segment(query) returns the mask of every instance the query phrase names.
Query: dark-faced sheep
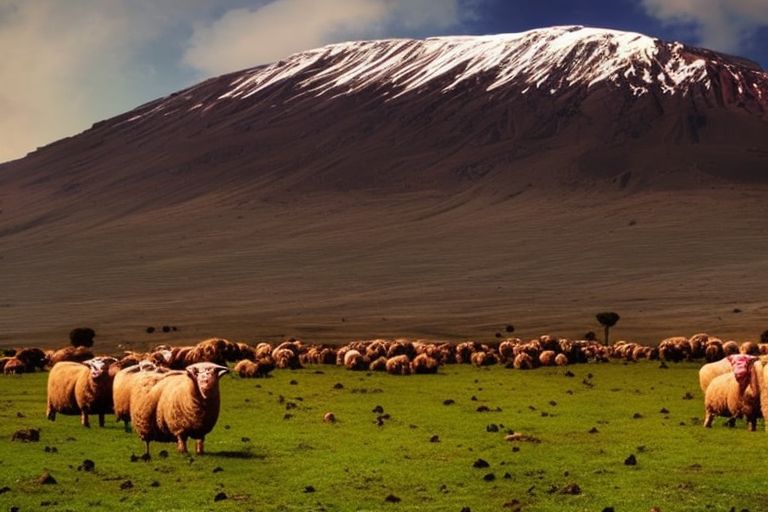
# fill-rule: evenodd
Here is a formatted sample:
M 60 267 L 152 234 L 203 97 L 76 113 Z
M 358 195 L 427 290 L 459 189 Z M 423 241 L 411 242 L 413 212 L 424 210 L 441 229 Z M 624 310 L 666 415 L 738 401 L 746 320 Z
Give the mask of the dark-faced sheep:
M 750 431 L 755 431 L 757 419 L 761 415 L 759 374 L 763 371 L 762 364 L 752 356 L 743 355 L 733 365 L 734 371 L 717 376 L 709 384 L 705 393 L 705 412 L 706 416 L 704 426 L 710 428 L 715 416 L 722 416 L 730 418 L 745 418 Z
M 368 365 L 363 355 L 357 350 L 352 349 L 348 351 L 344 354 L 344 366 L 349 370 L 358 371 L 362 371 L 367 369 Z
M 49 420 L 54 421 L 57 413 L 68 415 L 80 415 L 82 425 L 90 428 L 89 414 L 99 414 L 99 426 L 104 427 L 104 415 L 113 411 L 112 392 L 112 381 L 109 375 L 108 368 L 115 358 L 95 358 L 81 363 L 64 361 L 56 364 L 51 370 L 48 377 L 47 392 L 47 406 L 46 415 Z
M 24 362 L 16 357 L 11 357 L 4 360 L 3 371 L 4 375 L 18 375 L 24 373 L 26 370 L 26 366 Z
M 178 452 L 187 453 L 187 438 L 196 439 L 196 454 L 203 455 L 205 437 L 214 427 L 218 418 L 220 407 L 219 381 L 221 376 L 229 371 L 226 367 L 212 363 L 205 362 L 191 365 L 182 372 L 171 372 L 155 383 L 143 397 L 131 400 L 131 416 L 135 430 L 146 445 L 146 454 L 149 455 L 149 445 L 151 441 L 164 442 L 176 441 Z

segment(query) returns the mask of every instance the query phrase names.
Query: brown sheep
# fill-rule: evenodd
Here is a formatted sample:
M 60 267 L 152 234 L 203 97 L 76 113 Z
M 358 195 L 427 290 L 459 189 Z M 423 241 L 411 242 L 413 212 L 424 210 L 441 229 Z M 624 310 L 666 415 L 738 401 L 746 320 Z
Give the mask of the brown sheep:
M 562 353 L 560 353 L 555 356 L 555 360 L 554 361 L 556 366 L 567 366 L 568 364 L 568 359 L 566 355 Z
M 69 346 L 55 351 L 50 355 L 48 363 L 52 367 L 59 362 L 65 361 L 76 362 L 82 362 L 94 358 L 94 354 L 84 346 L 75 347 Z
M 723 351 L 726 356 L 730 355 L 734 355 L 739 353 L 739 345 L 736 341 L 730 340 L 722 344 Z
M 555 351 L 551 350 L 546 350 L 540 353 L 539 359 L 539 363 L 543 366 L 553 366 L 555 363 L 555 359 L 556 355 Z
M 12 357 L 7 359 L 4 363 L 3 367 L 3 371 L 4 375 L 17 375 L 25 373 L 27 367 L 25 363 L 17 357 Z
M 298 369 L 302 368 L 298 352 L 286 347 L 281 348 L 279 347 L 272 352 L 272 357 L 275 362 L 276 367 L 280 369 Z
M 47 360 L 45 352 L 39 348 L 31 347 L 20 349 L 15 355 L 15 358 L 23 362 L 25 366 L 24 373 L 32 373 L 37 369 L 41 370 L 45 367 Z
M 389 358 L 386 362 L 386 370 L 389 374 L 398 375 L 407 375 L 411 374 L 411 368 L 410 361 L 407 355 L 403 354 Z
M 130 432 L 130 410 L 131 396 L 133 395 L 136 381 L 142 379 L 147 379 L 147 375 L 155 375 L 155 381 L 171 370 L 156 365 L 147 359 L 136 364 L 128 366 L 119 370 L 114 377 L 112 388 L 113 404 L 113 408 L 117 421 L 123 421 L 126 432 Z
M 368 364 L 362 354 L 357 350 L 352 349 L 348 351 L 344 354 L 344 366 L 349 370 L 362 371 L 367 369 Z
M 745 417 L 749 431 L 755 431 L 757 419 L 761 414 L 759 374 L 763 372 L 762 364 L 751 356 L 741 356 L 752 358 L 734 363 L 734 372 L 723 374 L 716 377 L 711 381 L 705 392 L 705 411 L 706 415 L 704 426 L 710 428 L 715 416 L 724 416 L 730 418 Z
M 439 364 L 437 360 L 424 353 L 423 353 L 416 356 L 411 363 L 411 367 L 414 374 L 432 374 L 437 373 Z
M 98 414 L 100 427 L 104 427 L 104 418 L 105 414 L 112 412 L 112 381 L 109 375 L 108 368 L 115 358 L 95 358 L 81 363 L 65 361 L 57 363 L 51 370 L 48 377 L 47 392 L 47 406 L 46 415 L 49 420 L 54 421 L 57 413 L 68 415 L 80 414 L 81 418 L 81 424 L 86 427 L 90 427 L 88 414 Z
M 237 363 L 234 368 L 234 372 L 243 378 L 261 378 L 266 377 L 269 373 L 275 369 L 275 364 L 271 356 L 265 356 L 258 359 L 254 362 L 247 359 L 242 360 Z
M 208 362 L 192 364 L 182 372 L 170 372 L 154 384 L 144 396 L 131 398 L 131 416 L 135 429 L 139 436 L 146 444 L 146 455 L 149 456 L 149 445 L 151 441 L 164 442 L 176 442 L 179 453 L 187 453 L 187 439 L 191 437 L 196 440 L 196 455 L 204 454 L 204 438 L 214 427 L 218 418 L 220 407 L 219 381 L 221 376 L 230 371 L 226 367 Z
M 715 362 L 704 364 L 699 371 L 699 380 L 702 391 L 705 392 L 711 381 L 716 377 L 733 371 L 733 368 L 728 358 L 724 358 Z
M 760 356 L 760 350 L 757 344 L 750 341 L 748 341 L 741 344 L 739 348 L 739 353 L 749 355 Z
M 370 363 L 369 368 L 370 371 L 387 371 L 387 359 L 384 355 L 375 360 Z
M 514 369 L 526 370 L 534 368 L 534 362 L 532 357 L 524 352 L 520 352 L 515 358 L 513 362 Z

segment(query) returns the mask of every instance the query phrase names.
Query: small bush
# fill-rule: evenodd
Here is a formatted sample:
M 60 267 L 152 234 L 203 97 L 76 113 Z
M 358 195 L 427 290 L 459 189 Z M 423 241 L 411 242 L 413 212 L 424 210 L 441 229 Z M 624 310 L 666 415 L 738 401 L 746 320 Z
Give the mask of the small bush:
M 95 332 L 92 328 L 86 327 L 80 327 L 72 330 L 69 334 L 70 341 L 71 345 L 76 347 L 80 346 L 85 347 L 92 347 L 94 343 Z

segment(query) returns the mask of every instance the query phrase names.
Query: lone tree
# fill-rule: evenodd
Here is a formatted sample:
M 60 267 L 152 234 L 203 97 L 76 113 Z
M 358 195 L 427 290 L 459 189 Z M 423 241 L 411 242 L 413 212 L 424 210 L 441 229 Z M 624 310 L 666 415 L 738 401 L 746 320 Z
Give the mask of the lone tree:
M 79 327 L 72 330 L 69 334 L 70 341 L 71 345 L 76 347 L 80 346 L 87 347 L 92 347 L 94 343 L 95 332 L 93 329 L 86 327 Z
M 619 321 L 620 317 L 617 313 L 613 312 L 604 312 L 596 314 L 596 318 L 600 324 L 604 327 L 605 337 L 605 345 L 609 345 L 609 330 Z

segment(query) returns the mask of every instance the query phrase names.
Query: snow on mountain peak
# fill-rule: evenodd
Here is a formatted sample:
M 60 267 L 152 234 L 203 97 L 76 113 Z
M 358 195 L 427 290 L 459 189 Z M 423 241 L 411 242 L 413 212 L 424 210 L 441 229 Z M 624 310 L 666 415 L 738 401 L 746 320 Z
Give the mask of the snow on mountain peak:
M 559 26 L 517 33 L 481 36 L 456 36 L 434 37 L 421 40 L 400 39 L 361 41 L 334 44 L 295 54 L 284 60 L 242 72 L 220 98 L 246 98 L 288 79 L 293 80 L 299 93 L 322 94 L 345 94 L 369 87 L 389 87 L 394 97 L 414 91 L 432 82 L 437 82 L 444 93 L 466 82 L 481 79 L 489 92 L 511 83 L 522 85 L 524 92 L 537 89 L 554 93 L 566 87 L 583 85 L 587 87 L 606 81 L 627 83 L 635 95 L 644 95 L 654 85 L 666 94 L 685 93 L 688 84 L 699 83 L 709 88 L 706 57 L 678 43 L 668 43 L 637 33 L 577 26 Z

